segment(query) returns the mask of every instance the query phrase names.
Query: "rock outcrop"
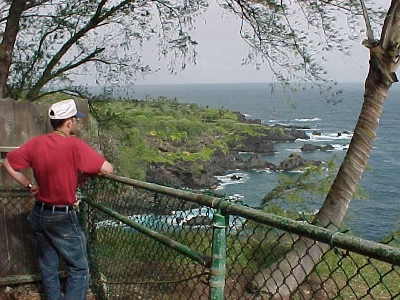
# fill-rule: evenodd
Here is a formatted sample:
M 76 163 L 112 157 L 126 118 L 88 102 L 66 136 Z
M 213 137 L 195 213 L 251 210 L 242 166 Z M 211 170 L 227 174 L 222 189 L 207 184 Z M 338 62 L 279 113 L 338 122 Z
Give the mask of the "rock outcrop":
M 334 150 L 334 147 L 332 145 L 328 144 L 321 146 L 310 144 L 305 144 L 299 149 L 304 152 L 324 151 L 329 151 Z
M 288 158 L 281 162 L 279 164 L 276 168 L 276 170 L 284 170 L 284 171 L 297 169 L 301 167 L 305 166 L 308 164 L 316 165 L 320 165 L 322 163 L 319 161 L 307 160 L 297 154 L 291 154 Z
M 242 141 L 239 145 L 235 146 L 233 150 L 244 152 L 266 153 L 272 153 L 276 152 L 275 146 L 273 141 L 266 137 L 265 137 L 244 136 L 246 137 L 243 137 Z

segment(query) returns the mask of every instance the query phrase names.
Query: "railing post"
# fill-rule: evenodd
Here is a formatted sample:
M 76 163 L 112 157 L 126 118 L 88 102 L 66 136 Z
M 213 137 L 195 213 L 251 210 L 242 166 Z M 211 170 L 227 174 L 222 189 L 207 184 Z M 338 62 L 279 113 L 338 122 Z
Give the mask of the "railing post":
M 219 209 L 213 214 L 213 229 L 212 252 L 212 259 L 210 271 L 210 278 L 209 282 L 210 286 L 209 299 L 212 300 L 222 300 L 223 298 L 225 282 L 226 264 L 226 235 L 227 221 L 228 217 L 223 215 Z

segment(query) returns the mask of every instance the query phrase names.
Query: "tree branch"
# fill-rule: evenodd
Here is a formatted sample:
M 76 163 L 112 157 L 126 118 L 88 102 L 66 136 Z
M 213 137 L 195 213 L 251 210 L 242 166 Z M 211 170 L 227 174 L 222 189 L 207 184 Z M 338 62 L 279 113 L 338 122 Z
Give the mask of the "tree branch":
M 105 50 L 105 48 L 99 48 L 97 49 L 88 55 L 84 58 L 77 62 L 76 63 L 65 66 L 64 67 L 57 70 L 56 72 L 52 73 L 51 79 L 55 78 L 66 72 L 79 66 L 93 60 L 97 55 Z
M 364 0 L 360 0 L 361 5 L 363 13 L 363 16 L 365 21 L 367 32 L 367 38 L 369 43 L 373 42 L 374 41 L 374 37 L 370 22 L 369 18 L 365 4 Z
M 52 71 L 61 59 L 76 42 L 83 37 L 86 33 L 95 28 L 104 20 L 105 20 L 111 16 L 116 12 L 132 1 L 133 0 L 126 0 L 113 7 L 107 11 L 102 15 L 102 10 L 108 0 L 102 0 L 98 5 L 96 11 L 92 17 L 86 25 L 72 36 L 70 38 L 60 49 L 53 57 L 46 67 L 41 76 L 37 82 L 30 90 L 27 95 L 27 98 L 30 99 L 35 98 L 36 95 L 45 84 L 54 77 L 52 75 Z

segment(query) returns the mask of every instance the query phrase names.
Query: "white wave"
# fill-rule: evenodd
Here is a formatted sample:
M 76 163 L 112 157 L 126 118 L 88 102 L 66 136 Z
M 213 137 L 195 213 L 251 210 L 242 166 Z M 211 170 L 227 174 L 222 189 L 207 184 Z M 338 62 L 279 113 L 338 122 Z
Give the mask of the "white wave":
M 252 170 L 253 172 L 258 173 L 275 173 L 268 168 L 266 169 L 258 169 Z
M 295 119 L 296 122 L 310 122 L 321 121 L 321 119 L 317 117 L 313 118 L 307 118 Z
M 128 216 L 128 218 L 140 225 L 147 227 L 154 230 L 164 231 L 173 230 L 177 226 L 190 226 L 190 228 L 206 227 L 210 225 L 194 224 L 189 225 L 189 221 L 196 217 L 200 216 L 212 220 L 216 210 L 205 206 L 198 209 L 192 209 L 184 211 L 172 211 L 172 215 L 155 215 L 151 214 L 135 215 Z M 97 228 L 114 227 L 118 227 L 131 232 L 136 232 L 136 230 L 125 224 L 123 222 L 110 220 L 106 220 L 95 223 Z M 229 229 L 233 232 L 243 223 L 244 219 L 236 217 L 230 216 L 229 221 Z M 238 199 L 244 196 L 236 194 L 232 196 Z M 166 223 L 169 227 L 168 228 L 164 227 Z
M 250 152 L 240 151 L 237 153 L 242 154 L 253 154 L 256 152 Z
M 289 148 L 285 149 L 285 151 L 294 152 L 302 152 L 300 148 Z
M 237 184 L 242 184 L 246 182 L 249 178 L 249 176 L 247 173 L 235 172 L 234 173 L 230 173 L 225 175 L 220 176 L 216 176 L 216 177 L 221 183 L 216 189 L 216 190 L 220 190 L 224 188 L 224 186 L 228 185 Z
M 231 202 L 235 202 L 243 200 L 245 197 L 242 195 L 238 194 L 234 194 L 229 196 L 228 195 L 228 200 Z
M 319 135 L 317 135 L 313 134 L 309 135 L 310 139 L 310 141 L 316 141 L 320 142 L 325 141 L 330 141 L 345 140 L 349 140 L 352 138 L 353 134 L 351 133 L 340 133 L 337 132 L 333 133 L 322 133 Z
M 202 207 L 199 209 L 193 209 L 185 211 L 174 211 L 172 218 L 176 218 L 174 219 L 179 221 L 178 222 L 174 222 L 170 225 L 174 225 L 183 226 L 188 225 L 187 222 L 196 217 L 200 216 L 208 218 L 212 220 L 213 216 L 216 211 L 215 209 L 208 207 Z M 241 225 L 242 225 L 245 220 L 244 218 L 235 217 L 230 215 L 229 220 L 229 228 L 232 233 Z M 189 228 L 195 228 L 208 226 L 210 225 L 196 225 L 192 224 Z M 234 194 L 233 197 L 239 198 L 244 197 L 238 194 Z
M 350 144 L 335 144 L 331 145 L 334 147 L 334 150 L 338 150 L 343 151 L 348 149 L 349 145 Z
M 278 124 L 280 125 L 290 127 L 288 126 L 293 126 L 293 123 L 289 121 L 285 120 L 267 120 L 269 121 L 265 121 L 265 123 L 274 124 L 272 125 Z
M 172 219 L 175 221 L 170 224 L 171 225 L 177 225 L 181 226 L 183 225 L 192 219 L 198 216 L 201 216 L 206 217 L 212 219 L 215 209 L 214 209 L 207 207 L 202 207 L 198 209 L 193 209 L 185 211 L 173 211 L 172 214 Z

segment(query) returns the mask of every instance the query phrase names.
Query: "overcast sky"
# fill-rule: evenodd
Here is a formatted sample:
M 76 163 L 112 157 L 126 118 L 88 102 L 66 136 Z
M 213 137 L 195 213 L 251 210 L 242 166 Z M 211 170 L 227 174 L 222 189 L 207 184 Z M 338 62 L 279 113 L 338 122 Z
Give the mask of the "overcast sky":
M 204 18 L 208 22 L 202 21 L 198 21 L 194 37 L 198 43 L 197 48 L 198 56 L 196 65 L 188 65 L 185 70 L 181 71 L 176 75 L 169 74 L 165 62 L 155 62 L 161 70 L 158 74 L 147 76 L 142 80 L 135 82 L 138 84 L 169 84 L 192 83 L 215 83 L 238 82 L 268 82 L 275 81 L 266 64 L 257 71 L 254 65 L 241 65 L 243 58 L 245 58 L 248 52 L 248 45 L 243 41 L 239 35 L 240 23 L 235 17 L 227 15 L 225 12 L 213 3 Z M 336 53 L 330 56 L 325 66 L 331 79 L 341 82 L 364 82 L 368 71 L 368 62 L 369 54 L 367 49 L 360 44 L 366 38 L 364 33 L 359 40 L 352 44 L 353 49 L 351 57 L 346 56 L 341 53 Z M 390 4 L 390 0 L 378 0 L 376 1 L 388 8 Z M 151 54 L 151 49 L 144 49 L 150 56 Z

